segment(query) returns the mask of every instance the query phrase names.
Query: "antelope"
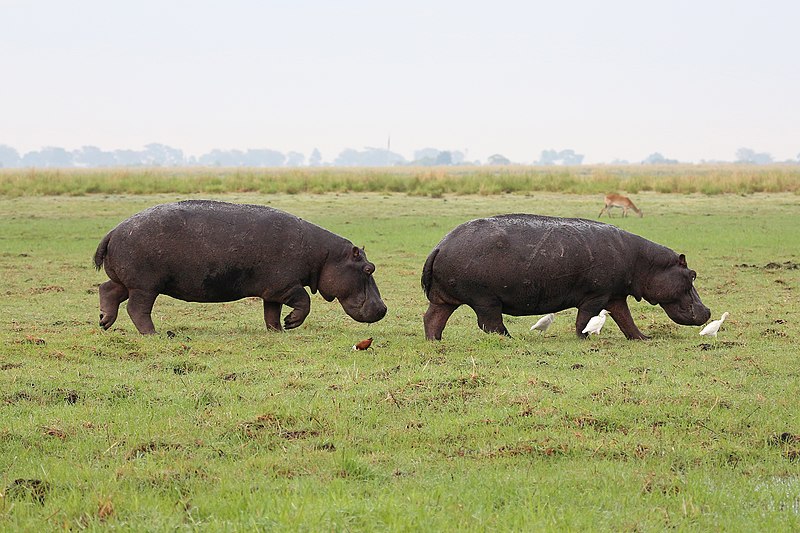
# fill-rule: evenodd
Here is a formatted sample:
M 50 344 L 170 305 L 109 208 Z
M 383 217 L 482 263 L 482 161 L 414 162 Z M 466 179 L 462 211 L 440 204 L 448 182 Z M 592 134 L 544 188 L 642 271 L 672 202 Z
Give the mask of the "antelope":
M 607 213 L 610 218 L 611 215 L 609 209 L 613 207 L 618 207 L 623 209 L 622 217 L 626 217 L 629 209 L 632 209 L 639 217 L 643 217 L 643 212 L 635 206 L 633 202 L 628 197 L 617 194 L 607 194 L 605 197 L 605 205 L 597 217 L 600 218 L 603 213 Z

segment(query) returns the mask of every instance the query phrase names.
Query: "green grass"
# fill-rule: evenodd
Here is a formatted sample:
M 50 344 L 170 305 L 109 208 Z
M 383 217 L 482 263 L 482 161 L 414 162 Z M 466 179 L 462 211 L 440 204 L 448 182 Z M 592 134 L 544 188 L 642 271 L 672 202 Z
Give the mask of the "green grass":
M 716 319 L 725 310 L 732 312 L 716 342 L 697 336 L 698 329 L 674 325 L 660 308 L 630 301 L 633 317 L 651 342 L 629 342 L 610 320 L 600 336 L 583 342 L 573 336 L 575 310 L 563 312 L 545 337 L 528 331 L 537 317 L 506 317 L 512 338 L 483 334 L 468 308 L 455 312 L 438 344 L 423 340 L 422 315 L 427 305 L 418 280 L 425 257 L 447 231 L 471 218 L 511 211 L 594 218 L 602 206 L 601 195 L 555 193 L 419 196 L 386 193 L 310 194 L 227 193 L 213 198 L 273 205 L 319 224 L 366 247 L 389 312 L 383 321 L 368 326 L 351 321 L 338 305 L 312 296 L 312 313 L 301 328 L 282 334 L 266 333 L 259 300 L 193 305 L 160 296 L 153 312 L 159 336 L 139 337 L 124 310 L 110 332 L 98 328 L 97 285 L 107 278 L 92 268 L 91 258 L 101 237 L 122 219 L 150 205 L 190 197 L 186 194 L 50 196 L 0 196 L 0 531 L 71 529 L 170 530 L 662 530 L 786 531 L 800 528 L 800 371 L 797 363 L 800 275 L 800 205 L 794 193 L 734 195 L 661 194 L 651 190 L 634 196 L 646 216 L 610 219 L 617 225 L 686 254 L 698 274 L 697 289 Z M 374 336 L 374 351 L 352 352 L 352 344 Z
M 528 166 L 470 167 L 319 168 L 278 169 L 216 168 L 42 169 L 0 169 L 0 196 L 116 194 L 185 194 L 256 193 L 261 194 L 351 192 L 403 193 L 418 196 L 441 197 L 446 194 L 471 195 L 492 195 L 536 191 L 580 194 L 652 191 L 664 193 L 745 194 L 760 192 L 800 192 L 800 165 L 779 164 L 764 166 L 724 164 L 708 165 L 535 167 Z

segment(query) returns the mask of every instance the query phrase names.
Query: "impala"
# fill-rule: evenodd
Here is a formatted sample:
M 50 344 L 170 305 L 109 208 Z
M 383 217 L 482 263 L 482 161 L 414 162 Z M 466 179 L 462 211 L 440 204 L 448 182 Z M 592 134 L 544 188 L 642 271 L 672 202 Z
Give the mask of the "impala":
M 603 213 L 608 213 L 609 218 L 611 216 L 609 209 L 613 207 L 617 207 L 622 208 L 623 212 L 622 217 L 628 216 L 627 215 L 628 210 L 633 210 L 639 217 L 643 217 L 643 212 L 638 208 L 634 204 L 628 197 L 617 194 L 607 194 L 605 197 L 605 205 L 597 217 L 601 217 Z

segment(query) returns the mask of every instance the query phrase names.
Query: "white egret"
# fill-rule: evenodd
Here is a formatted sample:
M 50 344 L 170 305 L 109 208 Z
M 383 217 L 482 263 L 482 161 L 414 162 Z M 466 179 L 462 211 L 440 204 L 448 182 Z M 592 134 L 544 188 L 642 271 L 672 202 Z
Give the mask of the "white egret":
M 603 309 L 598 315 L 591 318 L 584 329 L 583 329 L 582 333 L 593 334 L 599 334 L 606 320 L 607 310 Z
M 550 313 L 540 318 L 530 329 L 532 331 L 537 330 L 544 334 L 550 326 L 551 326 L 555 319 L 555 313 Z
M 715 337 L 716 337 L 719 330 L 725 319 L 729 316 L 729 312 L 724 312 L 719 320 L 716 320 L 709 323 L 700 331 L 699 335 L 705 336 L 709 335 Z

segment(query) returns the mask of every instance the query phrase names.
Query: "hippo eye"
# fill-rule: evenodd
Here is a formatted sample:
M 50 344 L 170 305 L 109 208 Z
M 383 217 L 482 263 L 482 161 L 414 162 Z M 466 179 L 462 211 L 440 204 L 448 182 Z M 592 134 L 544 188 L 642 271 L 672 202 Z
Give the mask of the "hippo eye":
M 373 265 L 369 264 L 368 264 L 363 267 L 363 272 L 368 275 L 370 275 L 374 272 L 375 268 Z

